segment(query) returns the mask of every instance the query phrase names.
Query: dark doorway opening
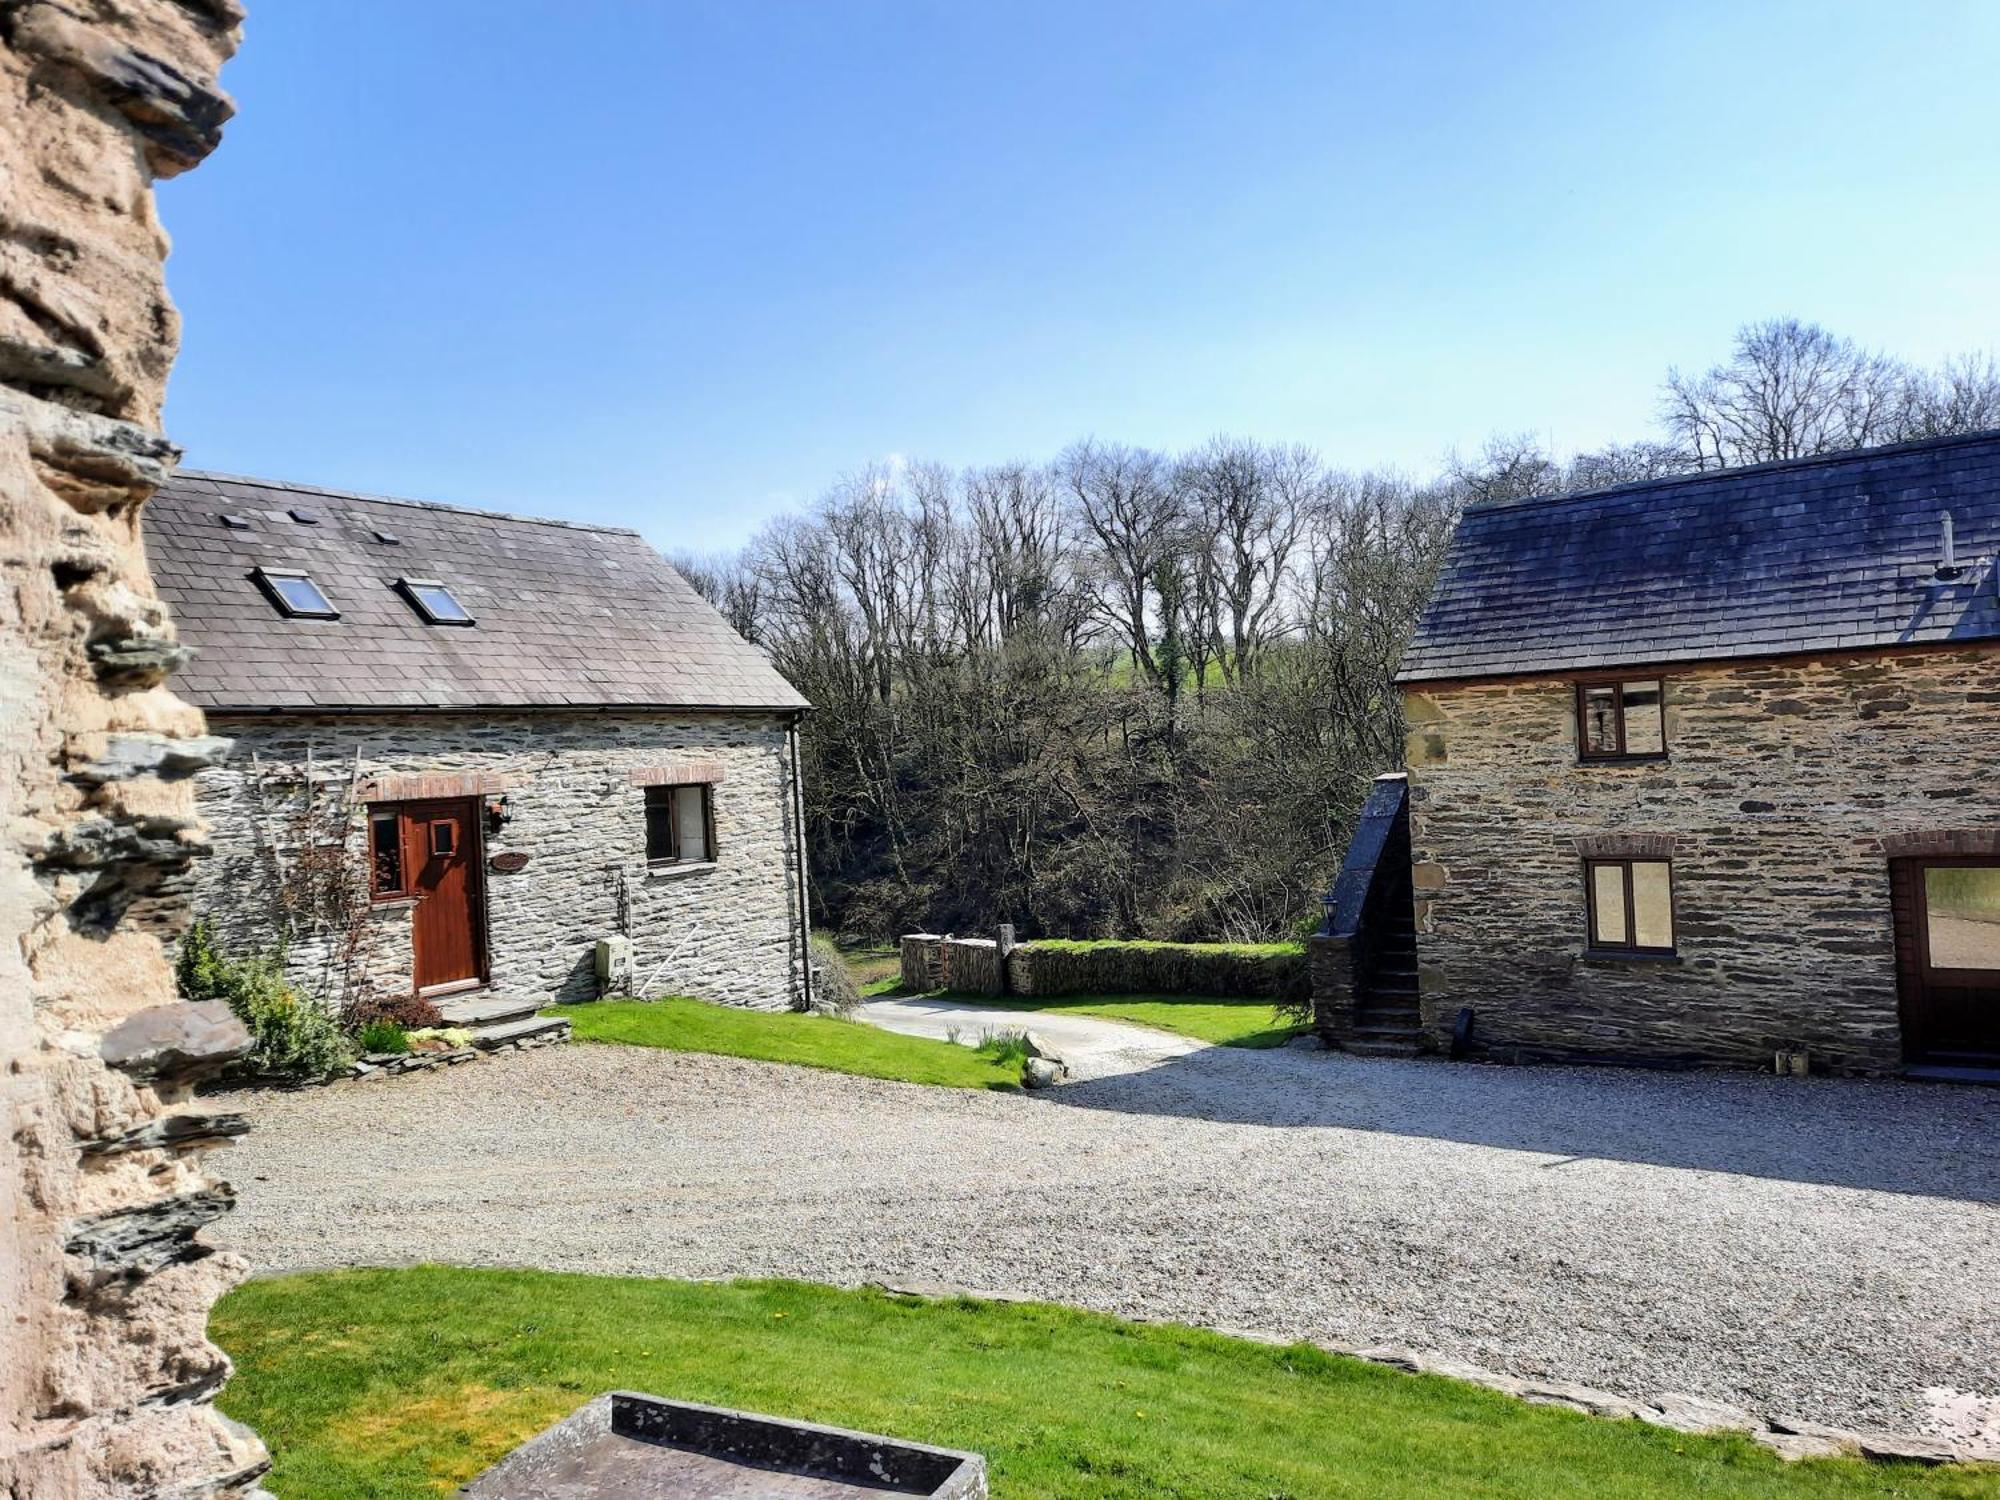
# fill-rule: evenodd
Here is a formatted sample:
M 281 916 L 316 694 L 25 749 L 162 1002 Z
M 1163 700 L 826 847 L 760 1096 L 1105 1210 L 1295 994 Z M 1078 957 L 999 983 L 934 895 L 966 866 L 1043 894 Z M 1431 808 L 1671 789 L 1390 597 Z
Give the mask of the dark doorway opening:
M 1901 858 L 1890 862 L 1903 1045 L 1906 1063 L 1988 1068 L 2000 1067 L 2000 857 Z

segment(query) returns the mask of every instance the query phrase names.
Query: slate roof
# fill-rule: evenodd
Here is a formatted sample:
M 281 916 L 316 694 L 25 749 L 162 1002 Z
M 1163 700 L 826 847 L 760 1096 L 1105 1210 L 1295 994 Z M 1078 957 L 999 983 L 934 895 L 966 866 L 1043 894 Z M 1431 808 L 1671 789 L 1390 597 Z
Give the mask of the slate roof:
M 1587 494 L 1482 504 L 1467 508 L 1399 673 L 1399 681 L 1417 682 L 2000 638 L 2000 431 L 1643 482 Z M 1955 522 L 1958 559 L 1970 566 L 1955 584 L 1932 577 L 1941 557 L 1940 512 L 1949 510 Z
M 177 693 L 210 710 L 627 707 L 800 709 L 806 702 L 757 649 L 743 640 L 636 531 L 530 518 L 211 473 L 181 472 L 144 506 L 144 537 L 153 576 L 195 658 L 172 681 Z M 280 613 L 251 575 L 257 567 L 307 571 L 340 612 L 339 619 L 290 618 Z M 400 577 L 444 582 L 477 621 L 472 627 L 429 625 L 394 586 Z M 248 529 L 232 529 L 223 514 L 248 519 Z M 316 514 L 318 525 L 293 519 L 294 509 Z

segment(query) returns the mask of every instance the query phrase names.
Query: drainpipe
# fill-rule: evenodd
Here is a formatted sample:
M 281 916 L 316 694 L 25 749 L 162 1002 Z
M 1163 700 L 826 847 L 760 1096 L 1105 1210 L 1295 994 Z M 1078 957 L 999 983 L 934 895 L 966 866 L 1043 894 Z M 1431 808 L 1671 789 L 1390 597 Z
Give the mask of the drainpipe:
M 794 715 L 787 727 L 791 798 L 797 868 L 797 887 L 801 944 L 801 991 L 804 1010 L 810 1011 L 813 998 L 811 966 L 809 892 L 806 839 L 804 823 L 802 783 L 800 771 L 798 727 L 802 715 Z

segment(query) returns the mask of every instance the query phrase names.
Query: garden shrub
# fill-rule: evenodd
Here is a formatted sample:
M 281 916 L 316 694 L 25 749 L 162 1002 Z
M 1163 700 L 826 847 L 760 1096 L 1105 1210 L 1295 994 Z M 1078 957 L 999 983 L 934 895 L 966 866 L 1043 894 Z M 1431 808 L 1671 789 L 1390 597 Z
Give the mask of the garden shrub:
M 351 1008 L 345 1020 L 349 1030 L 358 1033 L 372 1022 L 385 1020 L 409 1032 L 443 1026 L 443 1018 L 435 1004 L 421 996 L 406 994 L 389 996 L 369 996 Z
M 814 1009 L 849 1016 L 863 1001 L 862 991 L 845 955 L 830 936 L 816 931 L 810 938 L 810 955 Z
M 352 1060 L 352 1048 L 334 1017 L 312 1000 L 299 994 L 285 979 L 282 954 L 231 956 L 216 943 L 211 925 L 205 919 L 197 921 L 183 938 L 176 964 L 177 988 L 186 1000 L 223 1000 L 252 1033 L 253 1047 L 241 1066 L 256 1072 L 304 1077 L 323 1077 L 344 1069 Z
M 393 1021 L 378 1018 L 367 1021 L 357 1032 L 358 1044 L 364 1054 L 408 1053 L 411 1049 L 410 1033 Z
M 1020 994 L 1039 996 L 1135 994 L 1192 994 L 1297 1001 L 1310 995 L 1310 980 L 1304 948 L 1297 944 L 1190 944 L 1144 941 L 1087 941 L 1037 940 L 1018 947 L 1008 962 L 1011 987 Z

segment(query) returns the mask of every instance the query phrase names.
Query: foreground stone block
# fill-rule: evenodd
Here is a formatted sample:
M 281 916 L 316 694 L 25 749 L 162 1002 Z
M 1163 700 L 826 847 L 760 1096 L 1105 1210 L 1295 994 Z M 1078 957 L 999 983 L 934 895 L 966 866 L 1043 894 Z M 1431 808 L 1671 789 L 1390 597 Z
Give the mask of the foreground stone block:
M 938 1500 L 981 1500 L 988 1494 L 984 1459 L 980 1455 L 832 1427 L 616 1391 L 593 1401 L 523 1446 L 462 1489 L 468 1500 L 593 1500 L 642 1495 L 741 1496 L 746 1500 L 881 1495 L 926 1496 Z

